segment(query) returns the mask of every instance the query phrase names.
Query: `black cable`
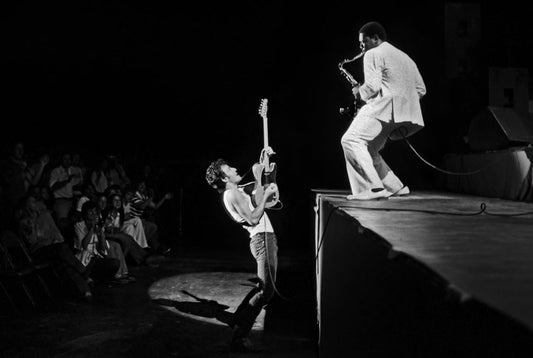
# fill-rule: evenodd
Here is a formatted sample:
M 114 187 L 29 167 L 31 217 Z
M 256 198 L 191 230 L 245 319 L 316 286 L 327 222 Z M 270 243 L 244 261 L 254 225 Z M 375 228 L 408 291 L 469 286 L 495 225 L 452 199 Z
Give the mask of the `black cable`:
M 480 211 L 473 213 L 461 213 L 438 211 L 433 210 L 415 209 L 393 208 L 375 208 L 358 206 L 346 205 L 342 205 L 337 207 L 342 209 L 351 208 L 364 209 L 382 211 L 398 211 L 419 212 L 423 213 L 436 214 L 458 216 L 476 216 L 482 214 L 492 216 L 507 217 L 524 216 L 529 215 L 533 215 L 533 211 L 529 211 L 525 212 L 509 214 L 497 213 L 491 213 L 486 210 L 487 206 L 484 202 L 481 202 L 480 207 Z
M 267 237 L 266 226 L 266 219 L 265 222 L 264 243 L 265 254 L 267 262 L 267 265 L 269 276 L 273 286 L 274 292 L 281 298 L 288 301 L 294 301 L 291 299 L 287 298 L 280 293 L 277 288 L 271 271 L 269 258 L 268 251 Z M 279 266 L 279 261 L 278 259 L 278 265 L 276 266 Z
M 332 209 L 328 215 L 326 222 L 324 226 L 324 231 L 323 229 L 322 233 L 317 250 L 315 258 L 315 262 L 318 258 L 318 256 L 321 250 L 322 245 L 324 241 L 324 236 L 325 238 L 326 231 L 329 225 L 329 222 L 333 212 L 336 210 Z
M 518 213 L 512 214 L 491 213 L 485 211 L 484 213 L 487 215 L 491 216 L 508 217 L 524 216 L 533 214 L 533 211 L 527 212 Z
M 460 213 L 440 211 L 420 209 L 391 208 L 382 208 L 384 207 L 377 208 L 365 207 L 361 206 L 343 205 L 338 206 L 337 208 L 345 209 L 352 208 L 369 210 L 382 211 L 399 211 L 418 212 L 432 214 L 436 214 L 458 216 L 476 216 L 486 212 L 486 206 L 485 202 L 480 204 L 480 209 L 478 212 L 470 213 Z
M 466 172 L 454 172 L 442 169 L 436 166 L 425 159 L 418 153 L 414 147 L 406 137 L 407 132 L 406 128 L 402 126 L 397 129 L 399 134 L 401 135 L 403 139 L 418 158 L 424 163 L 434 169 L 442 173 L 450 175 L 465 176 L 477 174 L 485 170 L 489 167 L 493 165 L 496 161 L 491 163 L 486 166 L 474 171 Z
M 418 212 L 432 214 L 448 215 L 457 216 L 475 216 L 485 214 L 489 216 L 510 217 L 533 215 L 533 211 L 524 212 L 520 213 L 509 214 L 495 213 L 491 213 L 486 210 L 487 206 L 483 201 L 480 205 L 480 209 L 478 212 L 470 213 L 459 213 L 439 211 L 418 209 L 392 208 L 374 208 L 368 207 L 347 205 L 343 205 L 335 207 L 343 209 L 352 208 L 369 210 L 384 211 L 399 211 Z M 315 258 L 315 262 L 316 261 L 321 250 L 328 225 L 333 212 L 336 210 L 332 209 L 329 214 L 324 227 Z

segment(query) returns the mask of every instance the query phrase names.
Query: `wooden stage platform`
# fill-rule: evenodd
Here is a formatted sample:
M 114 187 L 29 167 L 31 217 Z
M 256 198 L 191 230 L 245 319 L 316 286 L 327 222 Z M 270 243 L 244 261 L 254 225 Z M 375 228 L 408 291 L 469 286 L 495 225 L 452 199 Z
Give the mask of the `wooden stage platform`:
M 317 189 L 312 191 L 315 216 L 316 284 L 319 331 L 319 351 L 321 356 L 343 356 L 352 352 L 364 352 L 371 356 L 403 353 L 412 356 L 447 356 L 465 353 L 475 355 L 512 353 L 532 357 L 533 347 L 533 204 L 529 203 L 463 195 L 444 192 L 414 192 L 410 196 L 377 201 L 350 201 L 345 199 L 347 192 Z

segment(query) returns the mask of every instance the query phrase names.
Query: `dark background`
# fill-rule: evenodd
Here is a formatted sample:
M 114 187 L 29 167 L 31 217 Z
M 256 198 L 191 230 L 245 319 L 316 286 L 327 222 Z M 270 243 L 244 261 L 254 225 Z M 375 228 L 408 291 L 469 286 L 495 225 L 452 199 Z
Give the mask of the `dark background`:
M 312 244 L 310 188 L 349 189 L 340 140 L 350 121 L 340 116 L 337 110 L 351 101 L 351 91 L 336 67 L 339 61 L 358 54 L 357 30 L 367 21 L 379 21 L 386 27 L 390 42 L 410 55 L 416 62 L 428 88 L 422 105 L 426 128 L 411 138 L 414 145 L 428 160 L 438 165 L 446 153 L 468 151 L 463 141 L 471 117 L 488 104 L 487 67 L 532 67 L 531 12 L 514 0 L 500 3 L 427 1 L 422 3 L 333 1 L 315 3 L 286 1 L 238 1 L 200 2 L 113 0 L 46 1 L 4 1 L 1 6 L 1 64 L 0 84 L 2 103 L 1 143 L 22 139 L 27 147 L 45 145 L 80 152 L 87 163 L 103 153 L 120 152 L 125 158 L 142 155 L 148 160 L 167 163 L 167 188 L 183 193 L 181 205 L 183 241 L 201 244 L 243 244 L 235 236 L 245 234 L 225 217 L 217 195 L 204 183 L 205 167 L 217 157 L 228 158 L 243 174 L 257 158 L 262 147 L 262 121 L 257 111 L 261 98 L 269 98 L 269 143 L 277 151 L 278 179 L 284 210 L 272 214 L 283 246 L 292 247 Z M 393 142 L 382 153 L 392 168 L 413 190 L 440 188 L 444 177 L 421 163 L 403 142 Z M 479 4 L 480 22 L 464 20 L 462 29 L 447 31 L 447 4 Z M 468 60 L 461 74 L 450 76 L 446 71 L 449 59 L 459 55 Z M 356 62 L 347 68 L 362 81 L 362 63 Z M 454 39 L 471 38 L 468 50 L 454 46 Z M 473 38 L 468 29 L 473 25 L 482 35 Z

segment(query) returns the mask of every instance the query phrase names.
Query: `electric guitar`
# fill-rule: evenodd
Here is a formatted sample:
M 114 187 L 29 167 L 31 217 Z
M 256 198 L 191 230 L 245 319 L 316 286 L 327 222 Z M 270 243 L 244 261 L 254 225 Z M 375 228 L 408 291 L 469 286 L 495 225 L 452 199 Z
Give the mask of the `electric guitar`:
M 269 147 L 268 140 L 268 121 L 267 117 L 268 105 L 268 99 L 262 99 L 258 111 L 263 120 L 263 125 L 264 147 L 261 154 L 259 163 L 253 165 L 252 170 L 255 180 L 254 190 L 255 194 L 253 195 L 255 203 L 261 202 L 263 199 L 266 187 L 273 183 L 276 184 L 276 176 L 277 168 L 276 163 L 269 161 L 269 155 L 265 150 Z M 276 185 L 276 192 L 268 198 L 264 208 L 273 208 L 279 201 L 279 191 Z

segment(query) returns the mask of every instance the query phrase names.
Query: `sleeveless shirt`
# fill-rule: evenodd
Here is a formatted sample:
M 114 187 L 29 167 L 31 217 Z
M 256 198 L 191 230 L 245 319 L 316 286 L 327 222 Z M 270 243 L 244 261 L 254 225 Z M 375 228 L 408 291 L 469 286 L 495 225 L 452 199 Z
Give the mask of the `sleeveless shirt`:
M 264 212 L 257 225 L 251 226 L 247 225 L 246 221 L 233 207 L 229 202 L 227 197 L 228 189 L 223 194 L 223 201 L 228 213 L 232 216 L 233 220 L 240 224 L 245 229 L 249 232 L 250 238 L 259 233 L 268 232 L 273 233 L 274 231 L 270 221 L 266 212 Z M 250 196 L 245 193 L 242 188 L 237 189 L 242 193 L 243 193 L 246 198 L 249 207 L 253 212 L 254 208 Z

